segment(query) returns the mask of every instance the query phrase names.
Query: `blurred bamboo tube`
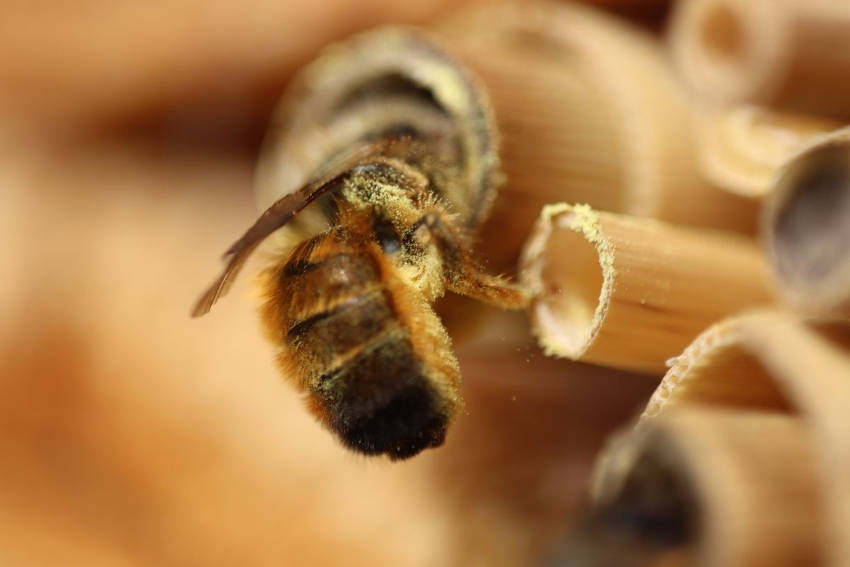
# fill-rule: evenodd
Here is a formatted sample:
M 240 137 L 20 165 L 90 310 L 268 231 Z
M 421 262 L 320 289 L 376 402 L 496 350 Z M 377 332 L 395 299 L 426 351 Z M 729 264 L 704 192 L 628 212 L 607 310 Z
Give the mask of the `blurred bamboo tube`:
M 784 167 L 775 182 L 772 194 L 766 205 L 762 230 L 770 262 L 781 292 L 793 307 L 809 313 L 850 315 L 850 127 L 819 138 L 802 151 Z
M 805 425 L 798 417 L 767 412 L 682 409 L 646 423 L 621 437 L 600 456 L 595 473 L 594 497 L 596 507 L 620 509 L 625 517 L 643 518 L 680 525 L 677 530 L 687 535 L 695 564 L 726 567 L 815 565 L 820 563 L 823 545 L 823 496 L 820 489 L 818 468 Z
M 846 418 L 850 404 L 850 324 L 846 321 L 834 321 L 807 326 L 790 314 L 765 311 L 735 317 L 714 325 L 703 333 L 678 357 L 651 398 L 641 419 L 645 422 L 685 406 L 710 406 L 799 412 L 810 426 L 812 442 L 822 468 L 826 488 L 829 542 L 829 555 L 835 564 L 850 564 L 850 462 L 850 441 L 847 436 Z
M 724 320 L 705 330 L 676 358 L 648 403 L 642 418 L 654 417 L 676 407 L 687 405 L 704 405 L 755 409 L 811 412 L 815 418 L 822 408 L 832 414 L 835 409 L 824 404 L 835 395 L 850 407 L 850 383 L 844 379 L 850 375 L 850 322 L 837 320 L 807 325 L 790 314 L 777 311 L 756 311 Z M 839 412 L 833 418 L 836 425 L 843 419 Z
M 63 127 L 72 129 L 124 125 L 138 126 L 141 120 L 165 120 L 169 127 L 204 128 L 203 133 L 235 136 L 249 129 L 251 140 L 238 139 L 253 149 L 257 131 L 266 121 L 273 96 L 294 71 L 323 46 L 355 32 L 388 23 L 423 22 L 458 6 L 458 0 L 413 0 L 401 3 L 382 0 L 325 0 L 319 3 L 266 0 L 205 3 L 202 16 L 194 2 L 121 3 L 94 1 L 85 5 L 99 14 L 97 18 L 82 17 L 66 3 L 48 0 L 37 5 L 27 2 L 3 2 L 0 20 L 0 66 L 3 70 L 0 102 L 11 117 L 37 120 L 54 134 Z M 286 22 L 288 33 L 280 33 L 281 22 Z
M 734 234 L 674 226 L 658 221 L 595 211 L 586 205 L 557 204 L 545 207 L 523 253 L 521 277 L 536 296 L 531 309 L 533 329 L 545 350 L 550 354 L 636 371 L 664 373 L 666 359 L 680 352 L 707 325 L 743 308 L 771 301 L 764 263 L 755 242 Z
M 554 202 L 587 202 L 597 208 L 703 226 L 716 226 L 747 231 L 754 230 L 755 206 L 745 199 L 713 189 L 700 175 L 692 141 L 693 131 L 687 103 L 654 38 L 587 6 L 538 1 L 489 5 L 464 12 L 435 28 L 449 50 L 480 76 L 492 100 L 502 140 L 502 163 L 507 179 L 482 239 L 489 244 L 482 252 L 500 270 L 516 259 L 524 237 L 543 205 Z
M 840 127 L 840 123 L 833 121 L 800 114 L 786 113 L 748 105 L 714 108 L 697 105 L 695 115 L 697 131 L 698 155 L 703 174 L 719 188 L 749 197 L 762 197 L 769 192 L 776 173 L 786 161 L 815 138 Z
M 669 4 L 671 0 L 579 0 L 581 3 L 611 8 L 649 9 L 663 7 Z
M 672 50 L 679 71 L 698 93 L 717 102 L 756 102 L 793 110 L 847 117 L 850 113 L 850 83 L 839 79 L 850 73 L 850 4 L 842 0 L 685 0 L 677 4 L 672 20 L 671 33 Z

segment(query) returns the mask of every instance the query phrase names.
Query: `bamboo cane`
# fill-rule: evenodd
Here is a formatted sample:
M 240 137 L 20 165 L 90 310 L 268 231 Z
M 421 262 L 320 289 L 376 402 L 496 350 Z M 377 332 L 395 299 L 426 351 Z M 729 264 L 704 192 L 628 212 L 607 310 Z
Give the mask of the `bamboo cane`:
M 618 510 L 621 517 L 634 518 L 645 526 L 661 525 L 680 535 L 698 565 L 740 567 L 761 565 L 790 566 L 819 564 L 823 548 L 823 499 L 820 489 L 817 463 L 806 428 L 798 417 L 768 412 L 681 409 L 645 423 L 621 437 L 607 449 L 597 463 L 594 494 L 597 508 Z
M 671 32 L 672 51 L 680 73 L 699 93 L 712 100 L 723 102 L 756 102 L 793 110 L 847 117 L 850 113 L 850 83 L 839 79 L 850 72 L 850 4 L 841 0 L 685 0 L 676 5 Z
M 764 262 L 755 244 L 748 239 L 732 234 L 673 226 L 662 222 L 594 211 L 587 206 L 559 204 L 545 207 L 523 254 L 521 278 L 536 296 L 531 312 L 534 331 L 547 353 L 635 371 L 664 373 L 666 360 L 679 352 L 708 324 L 746 307 L 770 301 Z
M 840 127 L 840 123 L 800 114 L 780 112 L 765 108 L 745 105 L 717 107 L 695 103 L 698 152 L 702 173 L 719 188 L 749 197 L 759 198 L 769 194 L 776 173 L 787 160 L 817 137 Z
M 850 564 L 850 542 L 846 537 L 850 529 L 850 444 L 847 437 L 846 418 L 850 402 L 850 324 L 842 320 L 807 326 L 790 314 L 779 312 L 757 312 L 726 320 L 708 329 L 678 357 L 651 398 L 641 419 L 646 421 L 681 407 L 696 405 L 798 412 L 810 426 L 812 444 L 823 474 L 828 516 L 828 555 L 835 564 Z
M 762 229 L 763 238 L 779 289 L 785 299 L 795 308 L 820 315 L 831 314 L 850 315 L 850 127 L 819 138 L 799 153 L 783 168 L 775 182 L 771 196 L 766 205 Z
M 586 6 L 540 1 L 487 5 L 459 14 L 435 28 L 449 50 L 481 77 L 492 100 L 503 144 L 502 163 L 507 179 L 482 238 L 488 245 L 483 252 L 498 269 L 510 267 L 521 247 L 523 239 L 542 205 L 554 202 L 587 202 L 596 208 L 702 226 L 716 226 L 751 232 L 754 227 L 754 205 L 745 199 L 716 190 L 700 176 L 693 141 L 692 123 L 687 101 L 654 38 Z

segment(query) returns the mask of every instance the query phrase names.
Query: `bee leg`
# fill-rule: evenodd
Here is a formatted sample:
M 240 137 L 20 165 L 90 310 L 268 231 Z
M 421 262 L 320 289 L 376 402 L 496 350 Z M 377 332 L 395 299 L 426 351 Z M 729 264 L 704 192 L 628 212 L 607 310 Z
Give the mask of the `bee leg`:
M 529 306 L 530 294 L 523 288 L 500 277 L 488 274 L 481 269 L 468 252 L 450 219 L 437 211 L 431 211 L 424 215 L 412 225 L 403 238 L 403 242 L 410 243 L 415 242 L 417 246 L 423 248 L 429 244 L 433 244 L 441 255 L 446 286 L 450 291 L 507 309 L 521 309 Z

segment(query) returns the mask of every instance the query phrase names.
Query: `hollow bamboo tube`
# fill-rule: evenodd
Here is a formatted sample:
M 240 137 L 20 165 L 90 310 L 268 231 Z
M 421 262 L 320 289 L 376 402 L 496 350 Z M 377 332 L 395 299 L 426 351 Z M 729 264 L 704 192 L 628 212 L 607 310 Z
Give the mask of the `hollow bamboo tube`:
M 620 8 L 626 8 L 635 10 L 648 9 L 652 9 L 664 7 L 670 3 L 670 0 L 578 0 L 582 3 L 615 9 Z
M 794 157 L 780 173 L 775 182 L 770 198 L 766 203 L 762 231 L 770 262 L 781 294 L 793 307 L 808 313 L 850 315 L 850 128 L 846 128 L 817 139 Z
M 487 97 L 476 80 L 448 54 L 443 52 L 424 34 L 413 29 L 386 27 L 364 33 L 329 47 L 293 80 L 280 102 L 269 129 L 258 165 L 255 193 L 260 210 L 264 210 L 283 196 L 298 190 L 337 157 L 365 140 L 380 140 L 399 128 L 411 130 L 417 140 L 442 140 L 443 146 L 428 148 L 429 159 L 422 158 L 418 167 L 438 189 L 441 197 L 453 207 L 461 224 L 473 230 L 487 214 L 495 196 L 499 162 L 497 133 Z
M 718 188 L 751 197 L 762 197 L 768 193 L 777 172 L 793 155 L 819 136 L 840 128 L 840 122 L 799 114 L 774 111 L 766 108 L 746 105 L 719 107 L 696 104 L 695 113 L 699 159 L 702 172 Z
M 844 379 L 850 375 L 850 322 L 837 320 L 806 324 L 790 314 L 777 311 L 757 311 L 726 319 L 706 329 L 677 357 L 649 401 L 643 415 L 644 419 L 657 416 L 677 406 L 700 405 L 797 411 L 819 413 L 819 409 L 830 409 L 824 405 L 834 394 L 850 407 L 850 382 Z M 841 420 L 840 412 L 835 416 L 836 424 Z
M 644 424 L 621 437 L 600 456 L 595 472 L 594 499 L 597 508 L 619 510 L 622 517 L 652 520 L 684 535 L 696 564 L 727 567 L 816 565 L 820 563 L 824 540 L 824 505 L 817 462 L 804 423 L 797 417 L 769 412 L 681 409 Z
M 249 0 L 245 2 L 205 5 L 202 16 L 193 2 L 159 2 L 149 4 L 92 1 L 87 9 L 97 10 L 98 17 L 84 17 L 64 2 L 3 2 L 0 20 L 0 66 L 3 70 L 0 93 L 5 117 L 37 120 L 36 126 L 48 127 L 52 136 L 67 128 L 85 130 L 167 123 L 173 132 L 201 128 L 204 135 L 230 136 L 228 143 L 243 144 L 246 152 L 253 149 L 255 130 L 261 128 L 268 115 L 269 96 L 321 47 L 357 31 L 388 23 L 423 22 L 458 6 L 458 0 L 414 0 L 406 2 L 379 0 L 326 0 L 317 3 L 285 1 Z M 281 33 L 281 22 L 286 22 L 288 33 Z
M 523 254 L 521 277 L 536 296 L 531 311 L 533 329 L 544 349 L 550 354 L 636 371 L 664 373 L 666 360 L 678 353 L 707 325 L 744 307 L 770 302 L 765 265 L 758 248 L 751 240 L 733 234 L 674 226 L 657 221 L 595 211 L 585 205 L 558 204 L 545 207 Z
M 754 231 L 755 206 L 747 200 L 714 189 L 699 175 L 688 105 L 654 38 L 586 6 L 538 1 L 483 6 L 460 14 L 434 28 L 448 49 L 480 77 L 492 100 L 502 140 L 502 166 L 507 178 L 483 235 L 491 265 L 501 268 L 515 260 L 524 238 L 542 206 L 554 202 L 587 202 L 597 208 L 690 224 Z
M 850 82 L 841 79 L 850 73 L 850 4 L 842 0 L 686 0 L 677 4 L 671 27 L 671 44 L 678 70 L 697 92 L 709 99 L 721 102 L 754 102 L 794 110 L 845 117 L 850 115 Z
M 850 407 L 850 324 L 843 320 L 807 326 L 789 313 L 765 311 L 738 316 L 714 325 L 698 337 L 676 360 L 649 401 L 641 420 L 645 422 L 681 408 L 700 405 L 730 408 L 752 408 L 791 411 L 801 414 L 810 426 L 812 443 L 823 472 L 827 500 L 829 555 L 834 564 L 850 565 L 850 459 L 850 442 L 847 435 L 847 417 Z

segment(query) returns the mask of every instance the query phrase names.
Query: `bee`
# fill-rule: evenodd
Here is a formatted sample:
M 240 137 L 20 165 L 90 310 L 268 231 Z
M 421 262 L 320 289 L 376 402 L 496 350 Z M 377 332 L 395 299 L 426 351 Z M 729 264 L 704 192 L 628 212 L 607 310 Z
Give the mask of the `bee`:
M 329 50 L 294 80 L 269 133 L 258 173 L 258 196 L 270 204 L 242 237 L 226 251 L 226 269 L 199 300 L 192 315 L 204 315 L 227 289 L 250 254 L 273 233 L 285 250 L 259 276 L 264 296 L 260 315 L 267 335 L 276 348 L 283 375 L 305 394 L 307 408 L 350 449 L 368 455 L 387 455 L 391 460 L 404 459 L 443 443 L 449 424 L 462 406 L 461 377 L 448 335 L 431 304 L 448 291 L 507 308 L 522 308 L 529 302 L 525 291 L 501 277 L 488 274 L 473 259 L 470 236 L 486 215 L 499 178 L 493 118 L 484 93 L 472 77 L 429 39 L 411 30 L 389 28 L 362 35 Z

